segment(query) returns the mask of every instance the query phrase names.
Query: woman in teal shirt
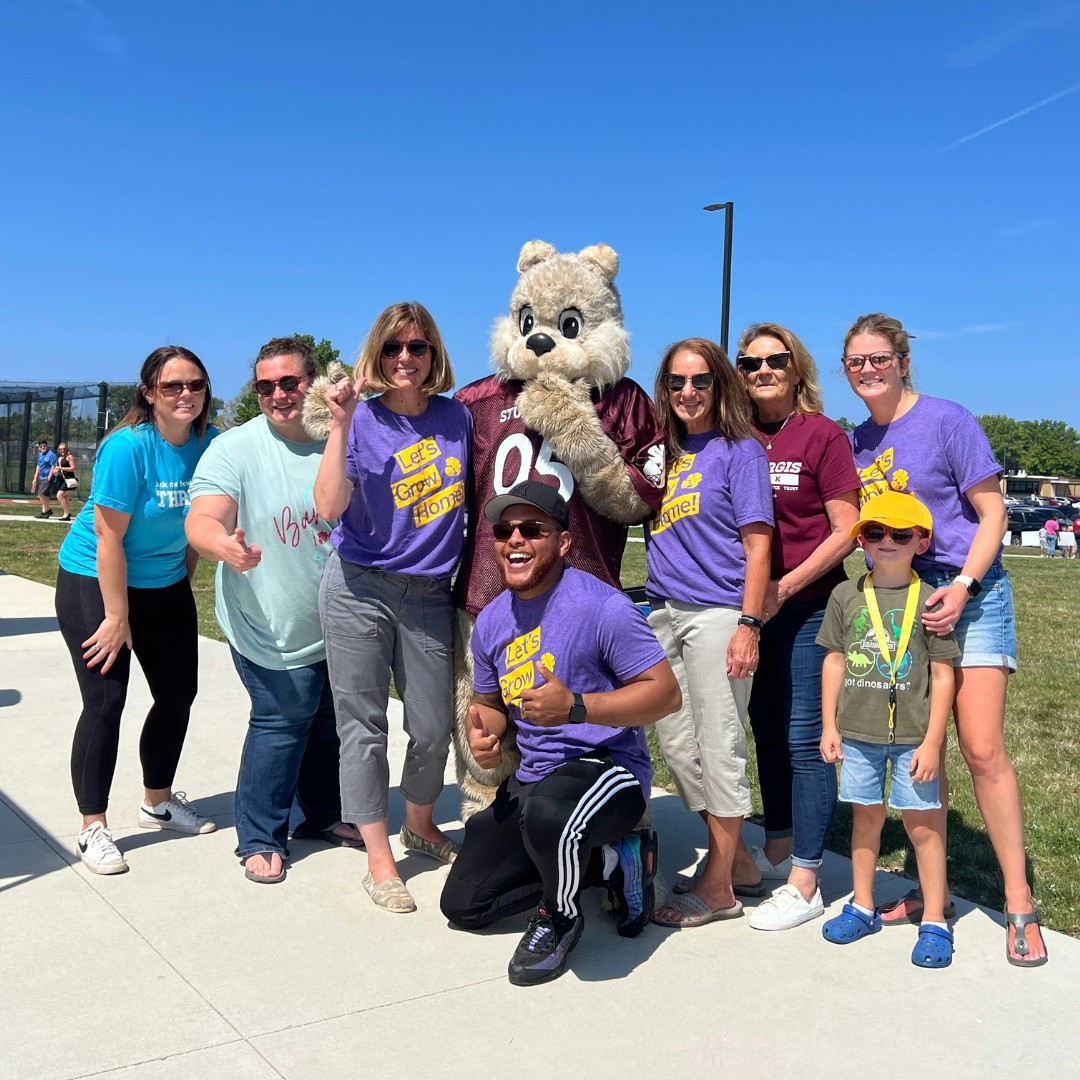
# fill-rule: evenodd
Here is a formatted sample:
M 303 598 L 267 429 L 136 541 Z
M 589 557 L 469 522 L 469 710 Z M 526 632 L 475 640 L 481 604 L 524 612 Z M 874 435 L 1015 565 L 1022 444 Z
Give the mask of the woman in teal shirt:
M 99 447 L 90 496 L 60 549 L 56 601 L 57 620 L 73 661 L 84 704 L 73 739 L 71 767 L 73 785 L 83 820 L 75 851 L 93 873 L 116 874 L 128 869 L 108 830 L 106 816 L 133 650 L 138 658 L 154 698 L 139 740 L 145 795 L 138 814 L 140 827 L 194 833 L 213 832 L 214 822 L 199 816 L 172 785 L 197 687 L 197 615 L 189 581 L 198 557 L 186 544 L 184 522 L 188 506 L 188 485 L 199 457 L 217 431 L 207 426 L 212 392 L 206 369 L 195 354 L 179 346 L 166 346 L 153 351 L 143 365 L 133 406 Z

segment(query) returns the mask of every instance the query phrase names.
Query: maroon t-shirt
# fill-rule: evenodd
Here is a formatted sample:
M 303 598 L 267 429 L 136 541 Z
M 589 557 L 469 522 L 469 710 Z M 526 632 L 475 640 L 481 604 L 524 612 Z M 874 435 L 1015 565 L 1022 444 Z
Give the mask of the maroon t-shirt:
M 628 527 L 598 514 L 585 504 L 570 470 L 553 456 L 550 446 L 519 417 L 516 400 L 524 385 L 521 381 L 505 382 L 492 375 L 463 387 L 454 395 L 473 415 L 472 481 L 468 487 L 468 531 L 461 565 L 454 587 L 454 604 L 476 615 L 503 590 L 492 538 L 482 509 L 491 498 L 526 480 L 535 478 L 558 488 L 568 504 L 573 542 L 567 562 L 620 589 L 620 568 Z M 653 404 L 644 390 L 626 377 L 600 395 L 592 395 L 603 432 L 617 445 L 636 491 L 654 512 L 659 510 L 665 486 L 664 437 Z
M 821 414 L 796 414 L 792 415 L 780 432 L 778 424 L 758 425 L 769 462 L 774 503 L 775 523 L 771 553 L 771 577 L 774 581 L 802 564 L 831 533 L 824 505 L 826 501 L 859 489 L 859 480 L 847 434 L 834 422 Z M 842 562 L 788 600 L 806 600 L 827 596 L 846 576 Z M 766 445 L 770 436 L 773 444 L 770 450 Z

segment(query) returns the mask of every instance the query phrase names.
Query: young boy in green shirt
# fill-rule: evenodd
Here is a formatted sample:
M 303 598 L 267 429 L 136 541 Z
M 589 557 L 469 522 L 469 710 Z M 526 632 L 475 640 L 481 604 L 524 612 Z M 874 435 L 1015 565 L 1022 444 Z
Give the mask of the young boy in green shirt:
M 842 761 L 839 799 L 853 804 L 852 856 L 854 895 L 840 915 L 823 924 L 823 937 L 836 944 L 850 943 L 881 929 L 881 920 L 874 908 L 873 887 L 886 809 L 884 804 L 886 763 L 891 767 L 890 806 L 901 811 L 904 826 L 914 846 L 924 904 L 922 924 L 911 961 L 921 967 L 944 967 L 951 963 L 954 938 L 945 920 L 946 872 L 945 836 L 931 812 L 940 808 L 938 775 L 954 688 L 952 658 L 960 654 L 953 632 L 942 638 L 925 630 L 919 617 L 933 589 L 911 570 L 912 559 L 929 547 L 933 526 L 930 510 L 912 495 L 889 491 L 867 500 L 852 531 L 874 568 L 860 579 L 842 582 L 832 592 L 817 642 L 828 650 L 823 669 L 821 754 L 826 762 Z

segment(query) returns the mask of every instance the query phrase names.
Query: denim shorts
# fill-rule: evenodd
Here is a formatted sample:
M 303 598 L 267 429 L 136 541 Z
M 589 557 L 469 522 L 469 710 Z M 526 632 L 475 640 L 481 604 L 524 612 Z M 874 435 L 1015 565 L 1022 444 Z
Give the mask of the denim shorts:
M 1011 673 L 1017 670 L 1017 650 L 1012 593 L 1010 579 L 1000 562 L 994 562 L 981 580 L 981 593 L 968 601 L 955 628 L 955 635 L 962 654 L 953 660 L 954 667 L 1007 667 Z M 959 571 L 946 568 L 920 570 L 920 577 L 935 589 L 950 583 Z
M 916 783 L 911 779 L 910 766 L 912 755 L 918 746 L 910 744 L 878 744 L 844 738 L 839 795 L 840 801 L 865 805 L 876 805 L 884 802 L 885 790 L 886 762 L 890 762 L 891 784 L 888 806 L 898 810 L 931 810 L 940 808 L 938 779 L 923 783 Z

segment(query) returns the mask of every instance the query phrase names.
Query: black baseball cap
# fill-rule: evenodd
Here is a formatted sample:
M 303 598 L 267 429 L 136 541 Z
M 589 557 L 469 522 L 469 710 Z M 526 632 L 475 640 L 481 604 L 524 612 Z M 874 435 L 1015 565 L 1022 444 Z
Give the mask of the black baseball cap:
M 490 522 L 498 522 L 502 514 L 508 507 L 521 504 L 530 505 L 540 510 L 554 521 L 564 531 L 569 530 L 569 512 L 567 504 L 555 488 L 536 480 L 530 480 L 518 484 L 505 494 L 495 497 L 487 503 L 484 510 L 485 516 Z

